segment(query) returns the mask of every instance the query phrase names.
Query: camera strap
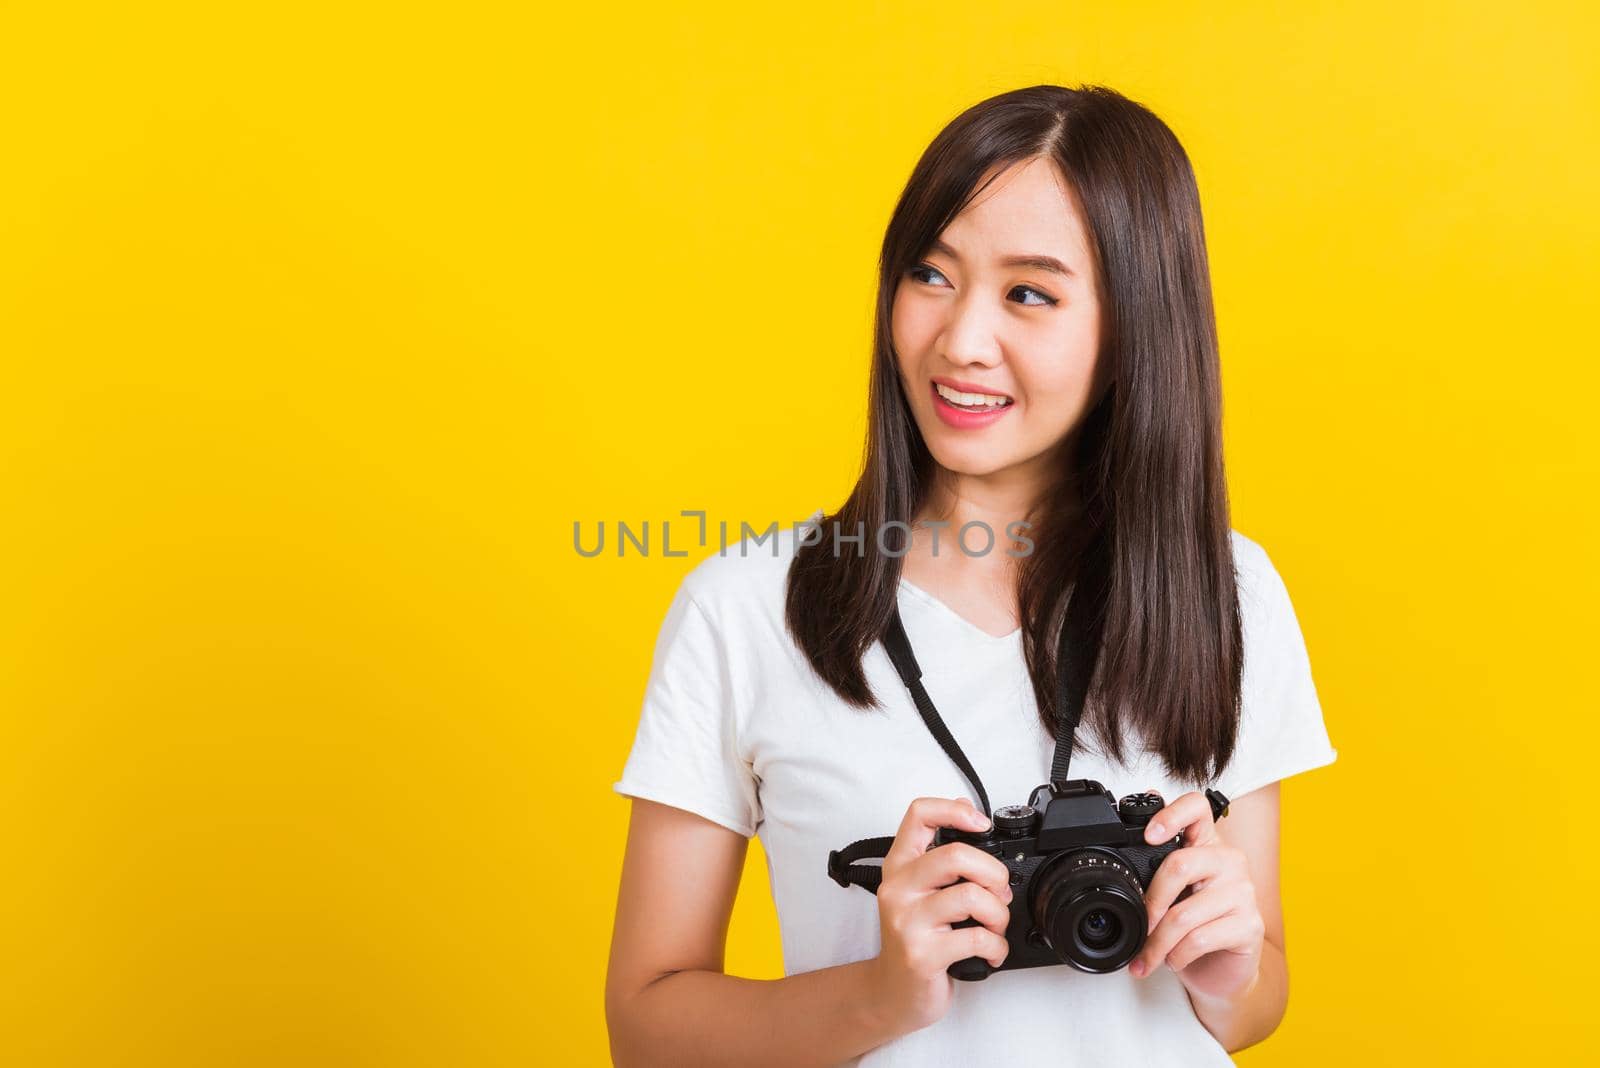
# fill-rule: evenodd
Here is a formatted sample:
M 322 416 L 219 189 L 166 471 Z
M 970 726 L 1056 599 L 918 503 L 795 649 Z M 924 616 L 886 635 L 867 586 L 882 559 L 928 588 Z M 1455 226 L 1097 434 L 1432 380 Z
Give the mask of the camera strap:
M 974 787 L 984 815 L 992 817 L 988 795 L 978 775 L 934 705 L 921 681 L 922 672 L 914 655 L 896 605 L 893 609 L 881 641 L 929 730 L 938 743 Z M 1085 697 L 1083 674 L 1076 655 L 1082 645 L 1069 640 L 1075 633 L 1073 614 L 1069 612 L 1058 653 L 1057 730 L 1050 779 L 1051 783 L 1065 782 L 1068 776 L 1073 741 Z M 841 850 L 829 851 L 828 875 L 843 888 L 857 884 L 875 894 L 881 881 L 881 866 L 855 863 L 859 860 L 884 857 L 895 839 L 892 835 L 855 841 Z

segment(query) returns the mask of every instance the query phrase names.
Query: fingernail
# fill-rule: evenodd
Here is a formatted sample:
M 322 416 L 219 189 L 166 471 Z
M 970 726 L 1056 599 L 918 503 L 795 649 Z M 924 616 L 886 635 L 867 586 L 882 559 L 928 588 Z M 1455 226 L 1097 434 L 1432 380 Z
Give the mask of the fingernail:
M 1144 974 L 1144 966 L 1142 960 L 1135 960 L 1130 966 L 1129 971 L 1136 977 L 1142 977 Z
M 1009 885 L 1003 886 L 1004 894 L 1004 901 L 1009 904 L 1014 899 L 1014 895 Z
M 1165 827 L 1159 822 L 1152 822 L 1147 829 L 1156 841 L 1164 840 L 1167 837 Z

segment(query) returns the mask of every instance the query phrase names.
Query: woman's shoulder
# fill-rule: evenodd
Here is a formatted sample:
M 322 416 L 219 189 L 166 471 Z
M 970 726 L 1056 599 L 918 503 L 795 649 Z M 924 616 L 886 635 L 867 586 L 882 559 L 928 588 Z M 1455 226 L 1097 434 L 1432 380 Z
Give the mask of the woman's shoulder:
M 801 539 L 823 513 L 819 510 L 806 519 L 782 523 L 773 520 L 758 529 L 745 521 L 736 532 L 731 526 L 725 539 L 713 534 L 708 540 L 708 553 L 682 579 L 682 592 L 709 613 L 724 616 L 782 613 L 786 594 L 788 572 Z
M 786 598 L 788 572 L 802 537 L 814 542 L 816 535 L 807 531 L 825 514 L 819 509 L 806 518 L 785 523 L 771 521 L 759 530 L 744 522 L 736 532 L 731 526 L 725 540 L 708 530 L 707 554 L 687 572 L 681 582 L 680 595 L 695 602 L 707 614 L 732 625 L 758 617 L 782 618 Z M 1230 530 L 1241 615 L 1248 634 L 1272 627 L 1274 617 L 1280 616 L 1289 598 L 1285 584 L 1265 546 L 1236 529 Z
M 1308 651 L 1298 615 L 1286 583 L 1265 548 L 1257 542 L 1234 531 L 1234 542 L 1244 654 L 1244 682 L 1247 693 L 1263 687 L 1272 687 L 1309 672 Z
M 1244 647 L 1241 720 L 1235 754 L 1216 786 L 1235 799 L 1261 786 L 1331 762 L 1337 757 L 1324 723 L 1305 638 L 1287 587 L 1265 546 L 1235 531 L 1233 537 Z
M 1233 553 L 1241 613 L 1248 628 L 1253 622 L 1266 620 L 1280 609 L 1287 596 L 1285 584 L 1268 552 L 1262 544 L 1235 529 L 1231 531 Z
M 1271 566 L 1267 553 L 1261 544 L 1236 529 L 1231 529 L 1231 539 L 1236 568 L 1241 578 L 1248 576 L 1253 577 Z
M 736 531 L 730 527 L 725 538 L 709 537 L 707 554 L 682 579 L 683 592 L 704 607 L 783 602 L 789 569 L 802 538 L 815 542 L 816 534 L 806 532 L 826 514 L 820 508 L 805 519 L 784 524 L 772 520 L 759 530 L 746 522 Z M 1264 545 L 1236 529 L 1230 529 L 1232 548 L 1239 593 L 1247 611 L 1254 612 L 1269 605 L 1281 594 L 1282 580 Z

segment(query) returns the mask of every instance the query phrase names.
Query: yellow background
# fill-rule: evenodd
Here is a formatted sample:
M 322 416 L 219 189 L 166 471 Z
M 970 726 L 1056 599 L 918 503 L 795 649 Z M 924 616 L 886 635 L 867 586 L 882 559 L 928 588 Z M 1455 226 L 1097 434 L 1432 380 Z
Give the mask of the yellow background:
M 1595 754 L 1595 327 L 1600 34 L 1581 4 L 1383 4 L 730 6 L 693 12 L 600 5 L 50 4 L 0 6 L 0 838 L 0 1062 L 19 1065 L 497 1065 L 604 1063 L 603 976 L 628 803 L 610 792 L 631 741 L 653 638 L 689 559 L 577 556 L 572 521 L 661 521 L 691 507 L 728 521 L 789 522 L 844 498 L 860 462 L 874 258 L 892 205 L 921 148 L 958 110 L 997 91 L 1040 82 L 1106 82 L 1155 109 L 1187 145 L 1200 180 L 1221 326 L 1234 526 L 1265 545 L 1292 590 L 1340 762 L 1286 786 L 1284 873 L 1294 997 L 1282 1028 L 1243 1065 L 1569 1063 L 1593 1026 Z M 729 970 L 780 975 L 776 927 L 758 846 L 734 920 Z

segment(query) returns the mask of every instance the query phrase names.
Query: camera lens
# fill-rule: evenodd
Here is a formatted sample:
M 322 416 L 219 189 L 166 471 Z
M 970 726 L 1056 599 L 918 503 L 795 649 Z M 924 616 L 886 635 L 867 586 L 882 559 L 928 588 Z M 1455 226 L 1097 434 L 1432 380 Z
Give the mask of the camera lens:
M 1094 908 L 1085 913 L 1079 922 L 1077 936 L 1087 946 L 1097 949 L 1103 949 L 1112 945 L 1121 937 L 1123 926 L 1121 922 L 1115 915 L 1105 908 Z
M 1133 872 L 1113 851 L 1089 848 L 1058 854 L 1034 875 L 1030 900 L 1036 924 L 1060 959 L 1083 971 L 1101 973 L 1117 970 L 1132 960 L 1144 943 L 1148 917 L 1143 902 L 1143 890 Z

